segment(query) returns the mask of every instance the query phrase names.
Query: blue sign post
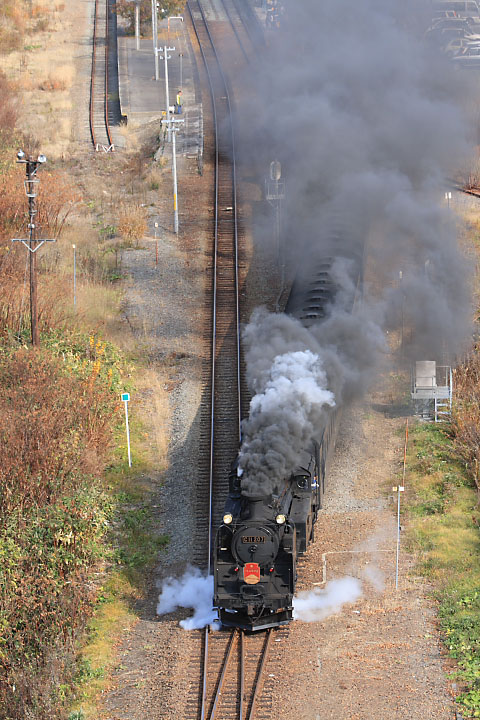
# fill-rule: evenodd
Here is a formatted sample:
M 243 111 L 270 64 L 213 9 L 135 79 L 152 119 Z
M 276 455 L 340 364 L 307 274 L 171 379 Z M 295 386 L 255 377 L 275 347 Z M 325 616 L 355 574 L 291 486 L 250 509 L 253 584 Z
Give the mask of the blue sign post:
M 132 465 L 131 459 L 130 440 L 129 428 L 128 413 L 128 402 L 130 401 L 130 397 L 129 393 L 122 393 L 121 396 L 122 401 L 125 403 L 126 430 L 127 434 L 127 439 L 128 459 L 129 467 L 133 466 Z

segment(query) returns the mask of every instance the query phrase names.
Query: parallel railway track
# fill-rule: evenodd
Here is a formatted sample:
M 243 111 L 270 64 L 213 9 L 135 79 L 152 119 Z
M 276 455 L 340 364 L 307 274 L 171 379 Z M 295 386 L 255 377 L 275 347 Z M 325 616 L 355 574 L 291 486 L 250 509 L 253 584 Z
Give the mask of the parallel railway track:
M 237 38 L 242 48 L 242 52 L 246 58 L 247 62 L 251 62 L 253 58 L 261 49 L 265 47 L 265 35 L 258 19 L 254 11 L 249 3 L 242 0 L 222 0 L 227 15 Z
M 92 58 L 92 66 L 90 92 L 89 122 L 91 139 L 94 149 L 108 151 L 115 150 L 109 122 L 109 107 L 108 103 L 109 85 L 109 0 L 95 0 Z

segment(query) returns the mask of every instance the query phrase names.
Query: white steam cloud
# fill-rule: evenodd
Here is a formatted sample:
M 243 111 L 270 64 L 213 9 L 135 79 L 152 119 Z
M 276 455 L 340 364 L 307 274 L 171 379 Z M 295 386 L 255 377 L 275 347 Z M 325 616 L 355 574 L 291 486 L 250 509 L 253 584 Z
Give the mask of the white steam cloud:
M 250 413 L 248 421 L 244 427 L 244 438 L 239 458 L 239 466 L 241 474 L 245 473 L 245 479 L 242 483 L 243 489 L 248 492 L 250 478 L 256 481 L 252 487 L 253 495 L 258 489 L 258 482 L 262 487 L 262 492 L 274 491 L 275 480 L 284 476 L 297 459 L 297 448 L 308 443 L 325 408 L 335 406 L 334 394 L 326 389 L 327 379 L 319 356 L 309 350 L 284 353 L 274 358 L 266 376 L 263 389 L 253 397 L 250 403 Z M 259 468 L 257 461 L 258 457 L 262 461 Z
M 157 614 L 161 615 L 173 612 L 180 607 L 194 609 L 193 617 L 180 621 L 180 626 L 187 630 L 199 629 L 213 623 L 217 620 L 217 613 L 212 609 L 213 601 L 213 576 L 206 576 L 197 568 L 189 567 L 180 579 L 169 578 L 164 582 L 157 606 Z
M 321 621 L 327 617 L 340 611 L 343 605 L 347 603 L 352 603 L 359 599 L 362 595 L 362 587 L 361 583 L 358 579 L 351 577 L 344 577 L 344 578 L 333 580 L 326 585 L 324 589 L 317 588 L 311 591 L 300 592 L 293 600 L 293 619 L 309 622 Z

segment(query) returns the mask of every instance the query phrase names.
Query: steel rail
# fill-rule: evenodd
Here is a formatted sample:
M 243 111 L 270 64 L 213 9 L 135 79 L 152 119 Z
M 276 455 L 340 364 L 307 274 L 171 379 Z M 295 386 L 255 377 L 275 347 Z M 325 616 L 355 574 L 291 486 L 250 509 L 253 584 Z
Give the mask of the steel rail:
M 237 635 L 237 631 L 233 630 L 230 637 L 226 655 L 224 661 L 222 668 L 221 673 L 216 692 L 212 709 L 210 716 L 210 720 L 215 720 L 215 715 L 219 705 L 221 697 L 223 687 L 223 683 L 229 666 L 235 639 L 236 639 Z
M 89 117 L 91 138 L 94 147 L 96 147 L 96 140 L 94 124 L 94 103 L 95 83 L 96 61 L 96 37 L 97 29 L 98 7 L 98 0 L 95 0 L 94 16 L 93 35 L 92 64 L 90 91 L 90 98 Z
M 240 633 L 240 689 L 239 687 L 240 695 L 239 720 L 243 720 L 244 716 L 244 710 L 245 676 L 245 653 L 244 640 L 245 634 L 242 630 Z
M 251 688 L 251 695 L 249 701 L 245 697 L 245 631 L 237 629 L 232 629 L 224 655 L 219 670 L 219 675 L 211 708 L 210 715 L 207 708 L 205 717 L 209 720 L 215 720 L 222 717 L 222 712 L 220 708 L 222 697 L 225 692 L 227 674 L 233 665 L 233 671 L 237 678 L 235 685 L 231 685 L 229 689 L 231 697 L 238 701 L 235 717 L 239 720 L 254 720 L 257 707 L 257 702 L 261 692 L 269 653 L 272 629 L 266 632 L 262 647 L 258 657 L 258 661 Z M 234 651 L 236 645 L 238 650 L 238 665 L 233 664 Z M 233 710 L 230 706 L 223 710 L 229 717 L 233 717 Z
M 265 47 L 265 39 L 257 18 L 254 12 L 248 2 L 238 2 L 238 0 L 222 0 L 225 11 L 240 46 L 242 52 L 248 64 L 252 64 L 252 58 L 248 53 L 238 31 L 237 24 L 235 22 L 229 7 L 229 2 L 234 7 L 242 28 L 255 53 L 257 53 L 260 47 Z
M 266 46 L 265 34 L 257 16 L 250 3 L 239 0 L 233 0 L 233 2 L 241 19 L 246 32 L 249 37 L 253 47 L 257 49 Z
M 96 150 L 98 146 L 98 136 L 95 126 L 96 115 L 95 110 L 95 102 L 99 92 L 97 72 L 98 58 L 99 34 L 99 4 L 102 0 L 95 0 L 93 34 L 92 64 L 90 90 L 89 115 L 90 133 L 93 146 Z M 104 55 L 105 67 L 103 75 L 103 120 L 105 127 L 105 133 L 110 148 L 113 148 L 113 144 L 108 114 L 109 70 L 109 0 L 104 0 L 106 9 L 105 26 L 105 50 Z
M 220 176 L 219 137 L 219 125 L 213 78 L 190 2 L 187 6 L 194 31 L 196 35 L 206 72 L 212 100 L 215 143 L 214 186 L 214 247 L 212 329 L 211 355 L 212 359 L 210 405 L 210 433 L 209 486 L 207 574 L 211 574 L 213 535 L 213 494 L 215 431 L 215 382 L 217 366 L 216 361 L 217 339 L 217 313 L 219 226 L 219 180 Z M 234 285 L 235 299 L 236 368 L 237 382 L 237 409 L 238 439 L 240 443 L 241 425 L 240 367 L 240 336 L 238 262 L 238 221 L 235 153 L 235 143 L 232 123 L 230 123 L 230 138 L 232 151 L 231 162 L 232 166 L 231 171 L 233 218 Z M 231 118 L 231 105 L 227 84 L 203 9 L 197 0 L 197 6 L 223 83 L 222 96 L 226 99 L 228 111 Z M 205 627 L 204 643 L 202 685 L 201 714 L 202 720 L 206 720 L 207 673 L 209 650 L 209 626 Z
M 222 0 L 222 3 L 231 26 L 236 37 L 241 50 L 244 57 L 247 63 L 250 64 L 251 60 L 249 55 L 246 50 L 243 42 L 241 38 L 231 12 L 228 6 L 227 0 Z M 248 31 L 244 25 L 244 29 L 249 38 L 250 42 L 252 42 L 250 37 Z M 240 15 L 236 6 L 235 9 L 239 17 Z M 243 21 L 242 23 L 241 17 L 240 20 L 243 27 Z
M 110 4 L 109 0 L 105 0 L 106 4 L 105 40 L 105 108 L 104 113 L 106 132 L 110 148 L 113 144 L 108 115 L 109 109 L 108 105 L 109 91 L 109 47 L 110 41 L 109 14 Z
M 270 644 L 272 633 L 271 627 L 266 634 L 264 646 L 262 652 L 260 663 L 256 680 L 254 690 L 250 711 L 247 716 L 246 720 L 253 720 L 257 702 L 263 682 L 263 675 L 270 647 Z

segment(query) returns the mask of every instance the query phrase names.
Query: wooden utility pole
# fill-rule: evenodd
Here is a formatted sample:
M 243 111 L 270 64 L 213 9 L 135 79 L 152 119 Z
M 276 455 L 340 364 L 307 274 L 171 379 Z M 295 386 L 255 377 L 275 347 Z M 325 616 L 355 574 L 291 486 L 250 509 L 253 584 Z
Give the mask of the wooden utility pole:
M 29 222 L 28 226 L 29 234 L 28 238 L 15 238 L 11 241 L 19 241 L 23 243 L 29 251 L 30 285 L 30 302 L 31 334 L 32 344 L 35 348 L 39 346 L 38 314 L 37 303 L 37 271 L 36 252 L 44 242 L 53 242 L 55 239 L 47 239 L 37 240 L 36 235 L 36 228 L 35 217 L 37 213 L 36 202 L 39 181 L 36 175 L 38 166 L 45 163 L 46 159 L 44 155 L 40 154 L 37 159 L 27 158 L 21 149 L 17 154 L 17 162 L 25 164 L 26 174 L 24 185 L 29 205 Z
M 33 161 L 27 159 L 26 168 L 26 178 L 25 185 L 29 206 L 29 223 L 28 227 L 29 231 L 30 289 L 31 338 L 33 347 L 39 346 L 38 322 L 37 293 L 37 268 L 35 248 L 35 237 L 36 235 L 35 216 L 37 212 L 36 207 L 36 191 L 35 182 L 38 183 L 36 177 L 37 164 Z

